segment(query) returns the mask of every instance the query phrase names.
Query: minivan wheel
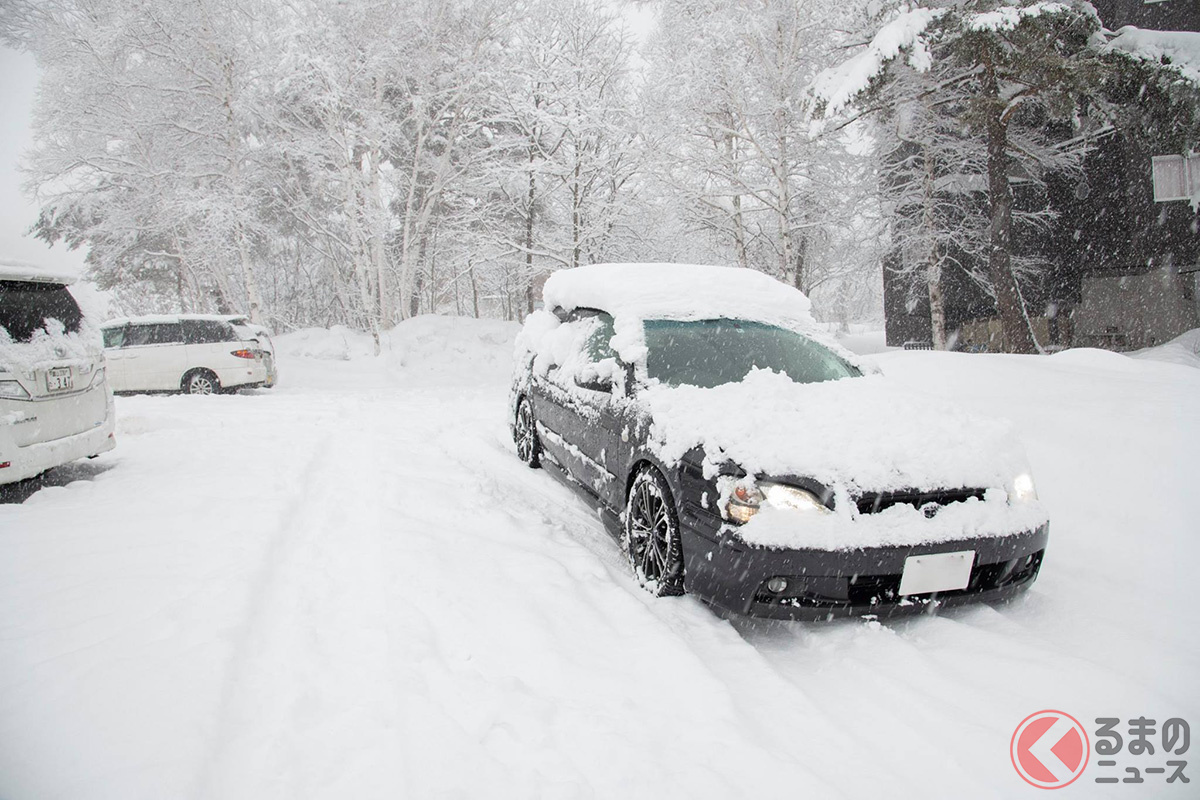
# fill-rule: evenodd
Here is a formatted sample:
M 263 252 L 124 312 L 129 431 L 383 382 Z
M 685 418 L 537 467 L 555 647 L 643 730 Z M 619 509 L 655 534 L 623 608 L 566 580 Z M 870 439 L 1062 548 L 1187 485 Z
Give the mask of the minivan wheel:
M 220 382 L 216 375 L 206 370 L 196 370 L 185 376 L 183 383 L 183 390 L 189 394 L 201 394 L 206 395 L 221 392 Z
M 627 555 L 635 577 L 641 586 L 656 596 L 673 596 L 684 594 L 684 568 L 678 519 L 670 491 L 663 476 L 653 467 L 643 466 L 634 478 L 629 492 L 624 515 L 624 542 Z
M 536 423 L 531 405 L 527 398 L 521 398 L 518 404 L 514 426 L 514 440 L 519 458 L 527 465 L 532 468 L 540 467 L 541 444 L 537 434 Z

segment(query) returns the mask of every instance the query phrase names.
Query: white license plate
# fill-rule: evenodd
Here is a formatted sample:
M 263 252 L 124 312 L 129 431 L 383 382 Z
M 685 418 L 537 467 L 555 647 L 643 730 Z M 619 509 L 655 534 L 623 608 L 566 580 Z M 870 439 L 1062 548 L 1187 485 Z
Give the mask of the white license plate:
M 67 391 L 73 389 L 73 383 L 72 374 L 70 368 L 54 368 L 47 371 L 47 388 L 48 392 L 52 392 Z
M 906 559 L 899 588 L 900 596 L 959 590 L 968 586 L 976 551 L 965 551 L 911 556 Z

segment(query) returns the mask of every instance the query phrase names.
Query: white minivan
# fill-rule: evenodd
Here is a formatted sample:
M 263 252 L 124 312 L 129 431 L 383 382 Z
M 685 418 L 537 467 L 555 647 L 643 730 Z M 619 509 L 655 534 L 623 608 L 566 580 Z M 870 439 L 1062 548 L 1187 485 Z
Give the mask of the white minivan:
M 75 460 L 95 456 L 115 447 L 113 399 L 106 380 L 105 360 L 95 327 L 90 327 L 66 285 L 71 281 L 63 276 L 55 276 L 28 265 L 0 262 L 0 484 L 14 483 Z
M 213 315 L 166 315 L 109 320 L 102 327 L 110 383 L 114 392 L 182 392 L 194 394 L 210 394 L 221 391 L 262 386 L 268 377 L 262 351 L 258 343 L 239 334 L 226 318 Z

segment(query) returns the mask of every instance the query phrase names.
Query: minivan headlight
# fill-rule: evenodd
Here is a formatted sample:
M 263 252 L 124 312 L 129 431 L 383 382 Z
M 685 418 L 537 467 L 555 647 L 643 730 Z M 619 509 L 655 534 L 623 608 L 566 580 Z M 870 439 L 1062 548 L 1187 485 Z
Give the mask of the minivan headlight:
M 785 510 L 799 511 L 808 514 L 828 514 L 831 510 L 814 494 L 804 489 L 786 484 L 768 481 L 761 481 L 755 486 L 739 486 L 734 489 L 726 509 L 727 515 L 731 520 L 740 523 L 746 523 L 765 506 Z
M 15 380 L 0 380 L 0 398 L 15 399 L 29 399 L 29 394 L 19 382 Z

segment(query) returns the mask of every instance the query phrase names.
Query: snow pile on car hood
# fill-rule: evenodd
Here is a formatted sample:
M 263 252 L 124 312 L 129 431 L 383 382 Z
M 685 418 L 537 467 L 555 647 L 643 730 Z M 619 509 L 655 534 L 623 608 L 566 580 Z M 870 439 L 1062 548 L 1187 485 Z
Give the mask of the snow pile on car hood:
M 692 448 L 703 448 L 705 476 L 712 478 L 730 460 L 745 470 L 749 477 L 808 478 L 819 482 L 833 492 L 835 512 L 827 517 L 810 518 L 799 526 L 793 512 L 762 512 L 738 531 L 744 541 L 762 546 L 838 548 L 939 541 L 1032 529 L 1046 521 L 1046 512 L 1036 500 L 1009 504 L 1009 492 L 1015 478 L 1029 470 L 1024 452 L 1009 423 L 976 417 L 949 403 L 899 389 L 881 375 L 798 385 L 785 375 L 766 370 L 754 370 L 742 381 L 712 388 L 653 386 L 639 396 L 651 413 L 650 448 L 666 463 L 676 463 Z M 912 506 L 896 506 L 878 513 L 859 515 L 853 499 L 866 491 L 984 489 L 984 497 L 946 506 L 931 521 Z M 718 507 L 723 508 L 739 479 L 720 477 Z
M 567 312 L 583 308 L 603 309 L 614 317 L 615 334 L 610 344 L 624 362 L 638 365 L 646 356 L 643 321 L 651 319 L 694 320 L 726 318 L 760 322 L 799 332 L 831 349 L 849 362 L 861 367 L 860 361 L 820 327 L 811 314 L 811 302 L 806 295 L 766 274 L 750 269 L 718 266 L 663 263 L 595 264 L 556 272 L 547 280 L 542 294 L 546 310 L 560 308 Z M 537 354 L 536 340 L 555 326 L 548 319 L 533 320 L 533 335 L 519 342 Z
M 694 447 L 703 446 L 708 473 L 730 459 L 752 475 L 809 477 L 831 488 L 843 488 L 849 492 L 1004 487 L 1028 469 L 1024 453 L 1008 423 L 978 418 L 948 403 L 903 391 L 880 375 L 809 384 L 796 384 L 788 376 L 767 370 L 753 370 L 743 381 L 711 388 L 654 386 L 641 393 L 653 419 L 650 435 L 658 457 L 673 464 Z

